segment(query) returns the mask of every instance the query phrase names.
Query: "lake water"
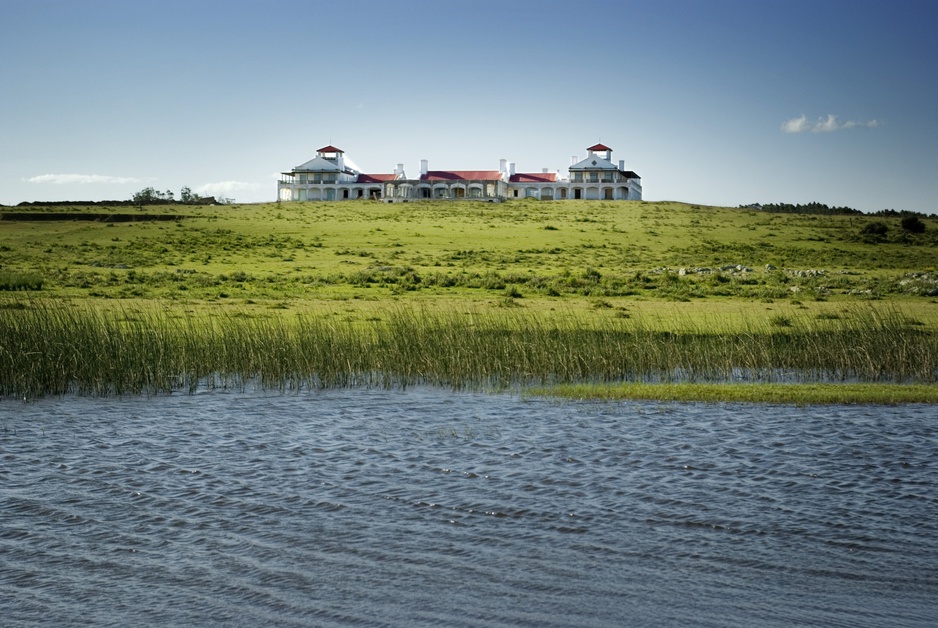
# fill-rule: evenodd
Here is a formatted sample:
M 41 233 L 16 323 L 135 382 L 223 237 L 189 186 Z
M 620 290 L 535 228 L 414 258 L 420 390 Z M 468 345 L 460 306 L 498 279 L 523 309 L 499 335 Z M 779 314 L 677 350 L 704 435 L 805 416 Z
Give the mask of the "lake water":
M 71 396 L 28 403 L 0 402 L 0 622 L 4 625 L 127 625 L 766 626 L 935 626 L 938 615 L 938 407 L 799 407 L 761 405 L 563 402 L 419 387 L 405 390 L 353 389 L 294 393 L 202 391 L 192 395 L 95 399 Z

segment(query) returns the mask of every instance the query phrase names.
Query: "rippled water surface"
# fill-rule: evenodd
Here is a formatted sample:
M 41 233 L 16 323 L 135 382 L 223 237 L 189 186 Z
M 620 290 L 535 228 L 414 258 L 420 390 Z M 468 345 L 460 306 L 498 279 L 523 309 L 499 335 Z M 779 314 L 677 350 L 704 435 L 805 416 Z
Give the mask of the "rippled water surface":
M 404 391 L 348 390 L 287 394 L 212 391 L 152 398 L 97 399 L 69 397 L 27 404 L 0 402 L 0 623 L 63 625 L 497 625 L 922 626 L 938 624 L 938 411 L 931 406 L 803 408 L 731 404 L 575 403 L 419 388 Z

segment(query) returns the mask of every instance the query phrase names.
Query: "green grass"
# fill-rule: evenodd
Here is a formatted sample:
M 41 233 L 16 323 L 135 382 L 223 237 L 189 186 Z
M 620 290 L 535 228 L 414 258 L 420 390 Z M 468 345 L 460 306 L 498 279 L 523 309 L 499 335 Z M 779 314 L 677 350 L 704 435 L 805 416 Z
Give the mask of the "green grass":
M 401 308 L 371 321 L 343 321 L 330 317 L 286 314 L 261 318 L 229 312 L 215 317 L 172 317 L 159 313 L 136 314 L 34 303 L 27 307 L 0 309 L 0 396 L 19 398 L 74 392 L 97 395 L 190 390 L 201 383 L 238 386 L 249 380 L 274 388 L 431 384 L 461 387 L 498 387 L 593 382 L 725 382 L 741 374 L 762 382 L 850 380 L 865 382 L 934 383 L 938 368 L 938 335 L 909 324 L 901 314 L 883 315 L 877 310 L 856 311 L 843 320 L 803 319 L 782 330 L 755 322 L 742 333 L 713 322 L 696 329 L 689 321 L 682 331 L 656 331 L 630 319 L 583 319 L 575 314 L 552 319 L 513 309 L 441 313 Z
M 772 383 L 748 384 L 722 383 L 716 384 L 694 383 L 665 383 L 659 384 L 619 383 L 615 384 L 574 384 L 549 387 L 532 388 L 526 391 L 527 395 L 580 400 L 618 401 L 627 400 L 641 400 L 687 402 L 735 402 L 801 405 L 840 404 L 866 404 L 887 405 L 921 403 L 938 404 L 938 386 L 921 384 L 819 383 L 784 384 Z
M 900 232 L 899 218 L 793 215 L 660 202 L 540 201 L 520 200 L 499 204 L 438 202 L 398 205 L 361 201 L 186 207 L 188 218 L 174 222 L 105 223 L 101 222 L 4 222 L 0 266 L 5 272 L 36 275 L 46 296 L 79 300 L 156 301 L 188 307 L 223 304 L 258 310 L 271 306 L 316 307 L 336 301 L 455 301 L 499 307 L 506 289 L 528 309 L 542 310 L 558 306 L 587 309 L 596 298 L 618 305 L 647 302 L 662 304 L 692 303 L 703 314 L 729 301 L 753 311 L 761 304 L 856 302 L 885 299 L 906 301 L 929 326 L 938 320 L 932 302 L 938 294 L 938 273 L 935 268 L 937 225 L 930 221 L 924 234 L 905 235 L 904 241 L 867 242 L 857 237 L 871 221 L 890 223 L 891 232 Z M 171 212 L 172 206 L 145 207 L 147 213 Z
M 38 291 L 42 289 L 43 285 L 43 278 L 36 273 L 21 273 L 17 272 L 11 273 L 0 270 L 0 291 Z

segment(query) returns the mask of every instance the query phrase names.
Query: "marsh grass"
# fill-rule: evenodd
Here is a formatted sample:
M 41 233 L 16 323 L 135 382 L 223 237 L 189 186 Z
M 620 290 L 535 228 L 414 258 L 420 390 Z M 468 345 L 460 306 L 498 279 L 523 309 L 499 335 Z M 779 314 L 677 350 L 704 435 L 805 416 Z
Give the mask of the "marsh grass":
M 833 381 L 934 383 L 938 372 L 938 334 L 917 328 L 902 314 L 857 308 L 840 319 L 795 318 L 783 329 L 764 322 L 723 330 L 714 322 L 698 328 L 692 322 L 673 332 L 650 329 L 634 318 L 580 319 L 579 315 L 549 318 L 521 309 L 484 310 L 476 312 L 430 312 L 414 308 L 399 308 L 365 321 L 284 312 L 262 318 L 242 316 L 228 309 L 216 317 L 171 318 L 157 311 L 132 314 L 39 302 L 20 309 L 0 309 L 0 395 L 9 398 L 28 398 L 73 392 L 91 395 L 154 393 L 196 389 L 200 385 L 237 387 L 253 381 L 266 388 L 340 387 L 362 385 L 402 386 L 423 383 L 456 387 L 474 387 L 611 382 L 828 382 Z

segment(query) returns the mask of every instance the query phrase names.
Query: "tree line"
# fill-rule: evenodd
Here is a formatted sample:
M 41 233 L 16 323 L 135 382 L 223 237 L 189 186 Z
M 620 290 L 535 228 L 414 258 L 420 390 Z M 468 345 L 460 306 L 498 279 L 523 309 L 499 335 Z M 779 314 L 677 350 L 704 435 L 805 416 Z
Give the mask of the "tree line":
M 804 204 L 778 203 L 754 203 L 747 205 L 740 205 L 740 208 L 776 213 L 806 214 L 821 215 L 863 215 L 877 217 L 904 217 L 928 218 L 935 219 L 934 215 L 906 210 L 885 209 L 867 214 L 857 209 L 845 206 L 830 206 L 826 204 L 817 202 L 811 202 Z
M 145 205 L 174 204 L 186 204 L 190 205 L 199 204 L 209 205 L 214 204 L 233 204 L 234 199 L 225 197 L 203 196 L 194 192 L 187 186 L 183 186 L 180 191 L 178 201 L 173 190 L 159 191 L 152 187 L 148 187 L 134 194 L 130 200 L 76 201 L 27 201 L 21 202 L 16 206 L 58 206 L 62 205 L 69 206 L 132 206 L 141 207 Z

